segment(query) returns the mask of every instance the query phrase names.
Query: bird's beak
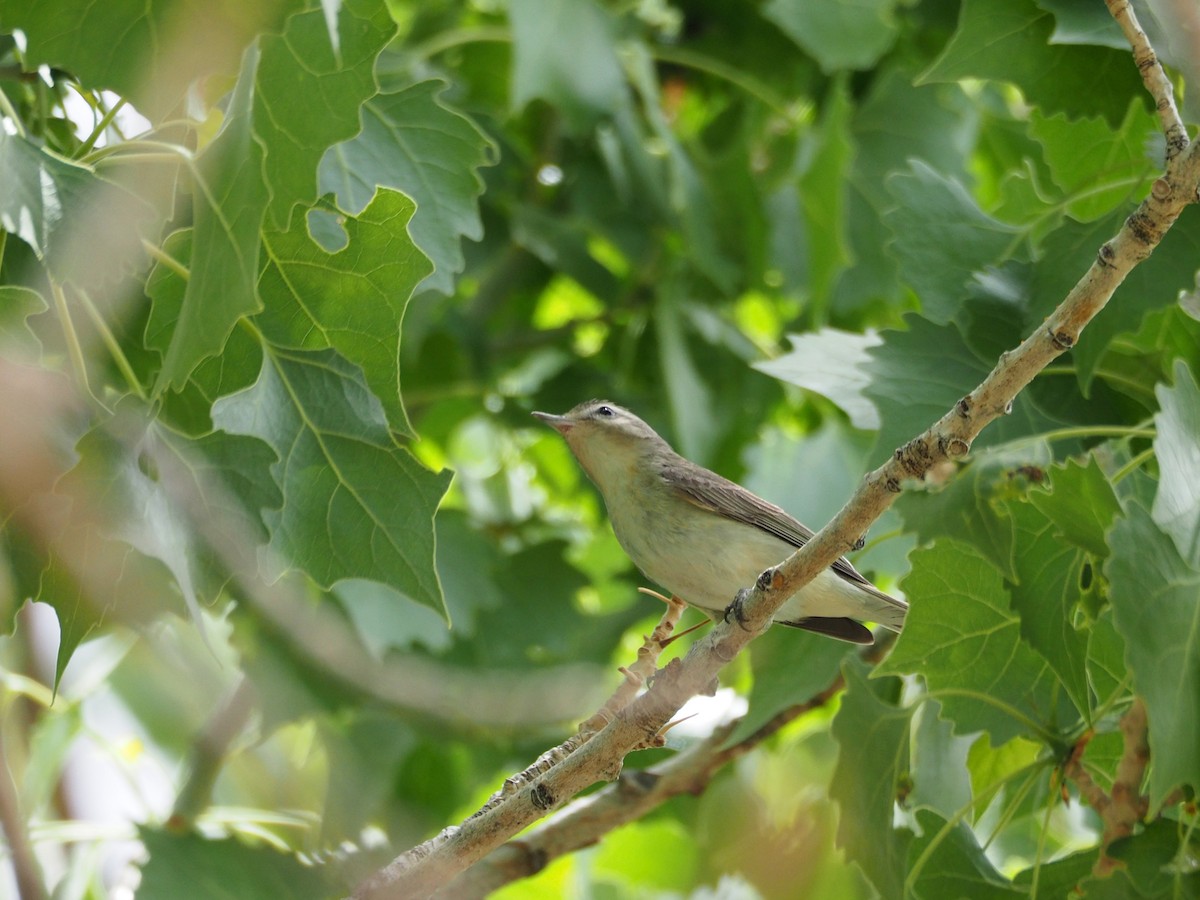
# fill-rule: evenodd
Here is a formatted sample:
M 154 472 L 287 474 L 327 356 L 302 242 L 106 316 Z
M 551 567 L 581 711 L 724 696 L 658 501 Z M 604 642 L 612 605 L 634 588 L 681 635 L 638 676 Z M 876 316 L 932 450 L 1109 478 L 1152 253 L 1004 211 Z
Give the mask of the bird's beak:
M 565 434 L 574 426 L 575 422 L 564 416 L 534 411 L 533 416 L 556 430 L 561 434 Z

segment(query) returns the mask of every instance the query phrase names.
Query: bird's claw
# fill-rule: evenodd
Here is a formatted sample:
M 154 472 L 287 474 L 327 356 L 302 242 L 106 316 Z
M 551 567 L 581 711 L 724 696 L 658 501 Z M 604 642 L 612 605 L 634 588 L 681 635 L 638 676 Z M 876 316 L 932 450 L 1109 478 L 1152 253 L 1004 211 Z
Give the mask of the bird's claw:
M 724 611 L 723 616 L 724 622 L 728 623 L 732 617 L 743 630 L 749 631 L 745 624 L 746 620 L 744 608 L 744 604 L 751 591 L 747 589 L 740 589 L 734 599 Z

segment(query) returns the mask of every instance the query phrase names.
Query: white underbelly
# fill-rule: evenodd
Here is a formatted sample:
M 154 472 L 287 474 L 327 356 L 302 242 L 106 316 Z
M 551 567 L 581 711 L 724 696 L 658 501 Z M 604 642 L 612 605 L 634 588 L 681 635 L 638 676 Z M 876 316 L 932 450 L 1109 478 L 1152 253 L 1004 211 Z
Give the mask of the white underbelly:
M 795 548 L 759 529 L 714 515 L 705 515 L 692 508 L 686 531 L 665 527 L 662 516 L 653 530 L 635 529 L 651 536 L 647 541 L 633 541 L 614 523 L 619 541 L 645 575 L 685 601 L 710 612 L 721 612 L 730 604 L 739 590 L 753 586 L 760 573 L 786 559 Z M 791 621 L 812 616 L 875 619 L 867 613 L 869 596 L 831 570 L 825 570 L 787 601 L 775 616 L 778 621 Z

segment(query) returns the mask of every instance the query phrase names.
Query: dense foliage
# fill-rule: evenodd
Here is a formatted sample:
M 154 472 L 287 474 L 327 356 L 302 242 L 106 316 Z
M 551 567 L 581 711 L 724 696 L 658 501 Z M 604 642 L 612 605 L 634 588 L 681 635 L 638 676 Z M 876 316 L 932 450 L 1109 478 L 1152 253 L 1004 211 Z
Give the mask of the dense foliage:
M 635 409 L 685 453 L 820 526 L 867 471 L 945 412 L 1057 305 L 1163 169 L 1163 133 L 1124 38 L 1102 4 L 1050 0 L 869 0 L 863 3 L 549 0 L 302 0 L 66 5 L 0 0 L 0 568 L 6 630 L 3 652 L 4 829 L 24 896 L 104 896 L 104 884 L 140 882 L 139 898 L 338 896 L 391 856 L 462 818 L 605 699 L 661 611 L 607 529 L 602 506 L 559 438 L 527 415 L 604 395 Z M 729 896 L 900 897 L 1185 897 L 1200 893 L 1195 792 L 1200 783 L 1200 318 L 1200 215 L 1189 209 L 1060 363 L 1046 370 L 960 464 L 907 489 L 853 560 L 912 604 L 906 631 L 872 671 L 844 644 L 775 628 L 726 669 L 724 682 L 750 701 L 730 740 L 752 742 L 695 797 L 675 798 L 502 896 L 677 896 L 721 882 Z M 1139 826 L 1101 861 L 1102 812 L 1139 736 L 1149 741 Z M 1136 5 L 1189 113 L 1187 27 Z M 626 760 L 627 772 L 658 763 L 713 728 L 704 715 Z M 845 688 L 758 744 L 754 729 L 836 682 Z

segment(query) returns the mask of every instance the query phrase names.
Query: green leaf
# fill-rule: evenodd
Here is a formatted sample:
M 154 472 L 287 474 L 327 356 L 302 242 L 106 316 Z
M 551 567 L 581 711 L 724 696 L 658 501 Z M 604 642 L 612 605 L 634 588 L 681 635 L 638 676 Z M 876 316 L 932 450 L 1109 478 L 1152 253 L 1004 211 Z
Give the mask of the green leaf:
M 1034 109 L 1030 115 L 1030 134 L 1040 144 L 1054 181 L 1067 197 L 1066 212 L 1076 220 L 1086 222 L 1102 217 L 1119 205 L 1141 197 L 1160 164 L 1147 154 L 1147 140 L 1158 131 L 1156 122 L 1138 99 L 1130 103 L 1123 122 L 1117 130 L 1100 117 L 1070 119 L 1064 113 L 1049 117 Z
M 947 898 L 970 898 L 974 900 L 1002 900 L 1028 897 L 1025 892 L 1017 889 L 995 869 L 984 853 L 970 827 L 962 820 L 951 824 L 932 810 L 920 809 L 915 814 L 920 831 L 908 850 L 909 867 L 927 853 L 919 872 L 913 880 L 912 895 L 930 900 L 943 900 Z
M 318 866 L 304 865 L 296 858 L 261 846 L 251 847 L 235 839 L 209 840 L 197 834 L 177 834 L 155 829 L 143 828 L 138 834 L 150 857 L 142 868 L 138 896 L 149 900 L 174 900 L 183 896 L 200 900 L 263 900 L 286 897 L 324 897 L 330 890 L 321 876 L 325 870 Z
M 1029 500 L 1038 510 L 1052 520 L 1060 537 L 1098 557 L 1105 557 L 1108 552 L 1106 533 L 1121 510 L 1111 485 L 1094 454 L 1088 456 L 1085 464 L 1073 459 L 1048 470 L 1050 490 L 1030 492 Z
M 1012 609 L 1020 616 L 1020 633 L 1023 639 L 1048 662 L 1060 679 L 1078 710 L 1085 715 L 1091 707 L 1086 672 L 1087 635 L 1073 626 L 1075 608 L 1080 599 L 1081 572 L 1086 560 L 1084 552 L 1061 539 L 1054 522 L 1029 501 L 1014 500 L 1007 504 L 1015 530 L 1014 560 L 1017 578 L 1010 588 Z
M 450 480 L 449 473 L 430 473 L 393 441 L 382 405 L 371 393 L 360 370 L 332 351 L 301 352 L 272 349 L 265 357 L 258 380 L 250 387 L 217 401 L 213 409 L 213 423 L 229 432 L 257 437 L 269 444 L 279 457 L 271 471 L 284 496 L 282 508 L 265 516 L 271 539 L 270 547 L 284 565 L 301 568 L 325 588 L 344 578 L 368 578 L 387 584 L 415 601 L 445 614 L 444 602 L 434 567 L 433 513 Z
M 871 380 L 863 391 L 880 412 L 881 424 L 876 445 L 879 451 L 889 451 L 902 445 L 932 425 L 987 376 L 995 361 L 982 359 L 972 350 L 956 324 L 937 325 L 920 316 L 908 315 L 905 320 L 909 330 L 881 332 L 882 343 L 868 349 L 871 359 L 864 367 Z M 1059 423 L 1044 412 L 1027 392 L 1014 402 L 1012 413 L 993 423 L 976 440 L 975 449 L 1040 432 Z
M 819 127 L 814 136 L 810 160 L 796 186 L 804 215 L 808 275 L 805 286 L 814 303 L 828 307 L 830 293 L 836 277 L 852 260 L 847 238 L 847 181 L 854 159 L 855 146 L 849 130 L 855 111 L 846 78 L 835 81 L 825 102 Z M 776 251 L 781 269 L 796 252 L 794 244 L 781 247 Z M 791 202 L 795 202 L 795 192 L 785 189 L 784 193 Z
M 83 204 L 89 190 L 96 180 L 92 171 L 84 166 L 62 158 L 5 129 L 0 129 L 0 182 L 6 186 L 0 194 L 0 226 L 23 240 L 43 259 L 53 254 L 53 249 L 72 221 L 72 212 Z
M 155 389 L 160 394 L 164 389 L 182 387 L 201 360 L 219 353 L 238 319 L 261 308 L 256 289 L 261 226 L 269 194 L 262 177 L 263 148 L 253 133 L 252 108 L 260 53 L 253 47 L 246 54 L 241 74 L 229 102 L 223 130 L 197 161 L 194 218 L 189 275 L 181 310 L 169 343 Z
M 812 333 L 787 335 L 792 350 L 778 358 L 753 364 L 756 369 L 774 377 L 825 396 L 843 410 L 857 429 L 874 430 L 880 426 L 879 411 L 864 392 L 871 380 L 866 370 L 870 359 L 869 350 L 883 342 L 873 331 L 860 334 L 824 328 Z
M 401 319 L 414 288 L 432 270 L 427 259 L 415 248 L 406 231 L 415 206 L 406 196 L 383 188 L 357 217 L 346 217 L 342 223 L 348 239 L 347 245 L 335 253 L 327 253 L 309 234 L 302 217 L 296 217 L 289 232 L 267 234 L 264 249 L 265 267 L 258 286 L 265 308 L 256 320 L 266 338 L 275 346 L 299 350 L 333 349 L 362 369 L 370 389 L 382 401 L 391 429 L 414 437 L 402 404 L 399 365 Z
M 235 328 L 219 355 L 202 361 L 189 375 L 184 387 L 163 395 L 163 417 L 173 426 L 191 435 L 202 435 L 212 431 L 211 408 L 217 398 L 238 391 L 253 383 L 261 364 L 261 347 L 248 331 Z M 145 346 L 165 357 L 184 302 L 188 281 L 175 268 L 160 261 L 152 269 L 146 283 L 146 294 L 152 301 L 145 329 Z M 191 229 L 182 229 L 169 235 L 161 247 L 162 252 L 186 270 L 191 256 Z
M 1055 28 L 1051 38 L 1051 43 L 1070 44 L 1095 44 L 1121 50 L 1128 49 L 1129 44 L 1116 21 L 1106 8 L 1099 5 L 1077 3 L 1073 0 L 1037 0 L 1038 6 L 1054 15 Z
M 1050 692 L 1056 681 L 1045 663 L 1020 638 L 1020 620 L 1011 610 L 1001 574 L 974 548 L 954 540 L 941 540 L 932 547 L 919 549 L 911 553 L 912 571 L 901 583 L 905 595 L 914 599 L 904 629 L 890 655 L 877 669 L 878 674 L 921 674 L 960 735 L 985 730 L 996 745 L 1018 735 L 1038 736 L 1041 722 L 1056 711 Z
M 313 8 L 289 17 L 282 34 L 265 36 L 261 43 L 261 58 L 256 72 L 254 133 L 265 149 L 263 175 L 271 197 L 266 213 L 274 230 L 288 231 L 294 205 L 310 206 L 317 196 L 317 168 L 326 149 L 353 136 L 360 130 L 360 106 L 376 93 L 375 59 L 397 30 L 385 4 L 376 0 L 341 0 L 337 6 L 335 30 L 331 31 L 324 9 Z
M 1130 503 L 1126 517 L 1118 519 L 1109 536 L 1111 555 L 1106 565 L 1116 628 L 1126 642 L 1126 658 L 1134 677 L 1134 688 L 1145 701 L 1149 723 L 1149 740 L 1152 760 L 1149 788 L 1152 805 L 1157 807 L 1174 788 L 1183 784 L 1200 785 L 1200 718 L 1193 714 L 1200 704 L 1200 570 L 1182 559 L 1175 544 L 1139 504 Z
M 218 73 L 234 73 L 244 47 L 261 31 L 269 28 L 298 5 L 294 0 L 273 3 L 211 4 L 185 0 L 121 0 L 72 8 L 66 18 L 67 8 L 50 3 L 29 3 L 24 0 L 0 0 L 0 31 L 23 30 L 28 46 L 24 61 L 31 71 L 44 64 L 64 68 L 90 88 L 110 88 L 131 99 L 140 112 L 156 121 L 176 108 L 195 79 Z
M 867 69 L 875 65 L 896 39 L 899 30 L 893 16 L 896 0 L 856 0 L 852 3 L 810 3 L 803 0 L 772 0 L 761 10 L 764 16 L 775 23 L 807 53 L 816 59 L 824 72 L 829 73 L 844 69 Z
M 1125 864 L 1124 874 L 1138 897 L 1153 898 L 1195 898 L 1200 896 L 1200 874 L 1188 862 L 1195 850 L 1194 834 L 1190 843 L 1187 838 L 1189 831 L 1184 823 L 1160 817 L 1147 825 L 1141 834 L 1116 840 L 1110 849 L 1111 855 Z M 1087 897 L 1093 894 L 1089 886 Z
M 1092 625 L 1088 634 L 1087 669 L 1090 684 L 1100 706 L 1111 701 L 1118 690 L 1128 690 L 1128 685 L 1124 682 L 1128 673 L 1125 662 L 1125 642 L 1114 626 L 1112 608 L 1105 608 Z
M 901 897 L 912 834 L 907 829 L 893 827 L 894 805 L 907 778 L 909 733 L 912 710 L 898 706 L 901 684 L 898 679 L 867 680 L 865 666 L 849 659 L 842 665 L 847 686 L 831 728 L 839 747 L 838 761 L 830 787 L 830 795 L 840 806 L 837 843 L 862 870 L 883 897 Z
M 332 147 L 323 158 L 319 171 L 321 192 L 335 192 L 342 209 L 360 210 L 375 196 L 377 185 L 403 191 L 418 205 L 410 226 L 413 243 L 434 262 L 434 270 L 422 287 L 446 294 L 452 293 L 455 277 L 466 265 L 461 248 L 462 237 L 478 240 L 484 235 L 477 202 L 484 187 L 478 169 L 493 162 L 494 144 L 468 119 L 444 105 L 437 96 L 446 88 L 442 82 L 426 81 L 393 93 L 378 94 L 363 106 L 361 132 L 347 142 Z
M 34 358 L 40 357 L 42 346 L 40 341 L 26 321 L 30 317 L 45 311 L 48 307 L 42 296 L 37 292 L 28 288 L 9 285 L 0 286 L 0 352 L 8 354 L 16 350 Z
M 1195 568 L 1200 568 L 1200 474 L 1200 391 L 1186 363 L 1179 359 L 1174 366 L 1174 386 L 1169 388 L 1160 384 L 1155 389 L 1162 410 L 1155 417 L 1156 434 L 1154 447 L 1160 470 L 1160 482 L 1152 510 L 1154 521 L 1173 538 L 1181 556 Z
M 435 652 L 446 651 L 455 637 L 460 640 L 474 636 L 476 619 L 483 611 L 500 608 L 506 601 L 495 581 L 499 562 L 495 545 L 470 527 L 467 517 L 459 510 L 442 509 L 435 518 L 437 570 L 442 586 L 452 630 L 447 630 L 445 619 L 379 582 L 362 579 L 346 579 L 336 586 L 335 593 L 346 608 L 362 642 L 380 660 L 392 649 L 407 650 L 418 643 Z
M 732 745 L 745 739 L 781 711 L 791 706 L 806 702 L 833 683 L 842 661 L 850 650 L 849 645 L 814 634 L 785 628 L 773 628 L 754 641 L 751 651 L 751 662 L 754 676 L 749 701 L 749 708 L 726 743 Z
M 965 0 L 962 6 L 958 29 L 940 56 L 921 77 L 921 82 L 943 82 L 969 78 L 993 79 L 1015 83 L 1029 101 L 1050 114 L 1064 112 L 1072 117 L 1100 114 L 1116 129 L 1126 112 L 1127 98 L 1137 92 L 1138 76 L 1126 53 L 1102 47 L 1049 44 L 1054 18 L 1030 0 Z
M 893 175 L 887 180 L 887 189 L 897 204 L 882 217 L 893 235 L 888 249 L 898 260 L 902 276 L 919 297 L 925 317 L 941 325 L 956 317 L 965 303 L 967 284 L 972 274 L 1001 259 L 1015 242 L 1018 230 L 984 214 L 960 183 L 942 175 L 923 162 L 913 161 L 910 172 Z
M 987 455 L 979 455 L 939 489 L 906 491 L 897 500 L 895 506 L 905 522 L 907 529 L 915 532 L 920 543 L 929 544 L 943 538 L 957 538 L 969 542 L 974 549 L 1009 579 L 1017 577 L 1014 559 L 1015 531 L 1010 512 L 1002 502 L 1006 476 L 997 464 L 998 460 Z
M 679 441 L 680 452 L 689 459 L 704 461 L 711 457 L 718 436 L 717 425 L 712 416 L 693 414 L 698 409 L 710 409 L 713 404 L 711 393 L 697 366 L 689 349 L 686 332 L 685 301 L 680 295 L 682 289 L 675 287 L 664 292 L 654 309 L 654 321 L 659 342 L 659 358 L 662 369 L 662 380 L 670 400 L 669 408 L 673 414 L 673 426 Z
M 954 736 L 952 724 L 941 716 L 941 706 L 935 701 L 930 700 L 920 705 L 916 712 L 916 725 L 912 740 L 911 760 L 912 790 L 906 799 L 908 808 L 928 808 L 947 818 L 953 817 L 972 802 L 971 773 L 967 766 L 970 750 L 976 739 L 971 736 Z
M 1105 308 L 1104 314 L 1095 318 L 1069 357 L 1075 364 L 1080 385 L 1087 392 L 1100 362 L 1116 335 L 1138 330 L 1147 313 L 1175 304 L 1180 291 L 1193 289 L 1195 285 L 1195 259 L 1200 258 L 1200 216 L 1182 215 L 1165 236 L 1153 254 L 1129 273 Z M 1049 235 L 1043 244 L 1041 257 L 1035 265 L 1026 331 L 1032 330 L 1058 305 L 1091 265 L 1102 244 L 1118 232 L 1130 210 L 1121 208 L 1113 214 L 1086 225 L 1069 220 Z
M 512 109 L 518 111 L 535 99 L 542 99 L 558 109 L 573 132 L 582 132 L 602 116 L 610 115 L 626 97 L 625 80 L 616 52 L 614 24 L 606 10 L 592 0 L 510 0 L 509 15 L 513 37 Z

